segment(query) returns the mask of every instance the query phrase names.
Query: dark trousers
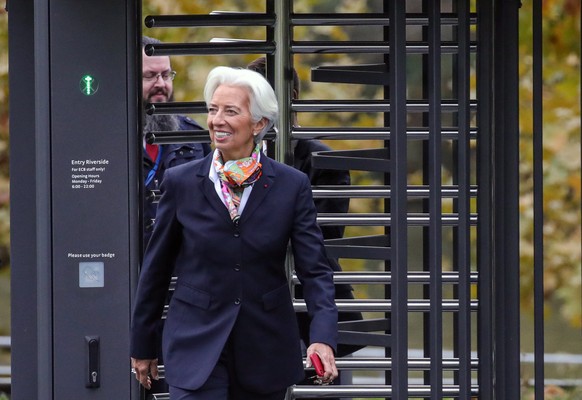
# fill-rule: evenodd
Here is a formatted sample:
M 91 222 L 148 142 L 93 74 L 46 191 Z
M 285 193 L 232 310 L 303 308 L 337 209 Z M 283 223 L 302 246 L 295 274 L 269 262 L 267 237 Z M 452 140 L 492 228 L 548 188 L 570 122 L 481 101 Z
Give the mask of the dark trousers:
M 169 386 L 170 400 L 284 400 L 286 392 L 286 387 L 276 392 L 263 394 L 250 391 L 242 386 L 238 380 L 236 374 L 234 367 L 234 361 L 231 355 L 230 348 L 231 344 L 229 340 L 222 352 L 216 366 L 203 386 L 196 390 L 190 390 Z
M 217 387 L 209 387 L 205 384 L 203 387 L 195 391 L 186 390 L 170 386 L 170 400 L 284 400 L 286 391 L 286 389 L 279 392 L 267 394 L 259 394 L 247 391 L 240 388 L 236 389 L 223 386 Z

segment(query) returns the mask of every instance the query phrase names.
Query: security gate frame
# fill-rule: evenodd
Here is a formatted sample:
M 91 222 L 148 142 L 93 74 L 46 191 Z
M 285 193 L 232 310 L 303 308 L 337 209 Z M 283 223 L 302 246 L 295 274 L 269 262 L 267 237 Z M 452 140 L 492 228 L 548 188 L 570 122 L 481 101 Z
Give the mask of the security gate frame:
M 386 236 L 329 241 L 326 248 L 332 256 L 351 258 L 382 258 L 386 261 L 386 275 L 375 278 L 377 283 L 389 281 L 386 300 L 336 301 L 340 310 L 385 311 L 388 323 L 385 359 L 366 360 L 372 369 L 387 362 L 386 385 L 375 388 L 367 387 L 291 388 L 287 397 L 342 396 L 406 398 L 410 397 L 439 398 L 446 396 L 464 398 L 519 398 L 519 392 L 518 257 L 517 244 L 517 58 L 517 2 L 478 3 L 476 12 L 471 12 L 469 2 L 454 2 L 454 13 L 443 15 L 437 2 L 423 1 L 423 14 L 411 16 L 406 13 L 407 1 L 386 1 L 383 5 L 384 12 L 371 15 L 326 15 L 294 14 L 292 1 L 266 1 L 266 14 L 229 15 L 218 12 L 210 16 L 149 16 L 145 25 L 154 28 L 225 26 L 257 24 L 266 28 L 265 41 L 247 42 L 164 44 L 150 46 L 145 50 L 148 55 L 266 54 L 269 66 L 268 75 L 276 90 L 282 108 L 279 137 L 274 152 L 280 160 L 290 160 L 289 142 L 296 138 L 316 138 L 352 140 L 368 135 L 385 138 L 385 148 L 370 151 L 336 152 L 314 155 L 313 166 L 322 168 L 384 171 L 387 176 L 384 187 L 362 194 L 362 188 L 314 188 L 315 197 L 375 197 L 388 199 L 384 215 L 318 215 L 321 225 L 377 225 L 386 227 Z M 292 101 L 290 75 L 294 54 L 317 53 L 367 53 L 384 54 L 384 64 L 370 71 L 364 66 L 313 67 L 312 77 L 314 81 L 326 74 L 326 82 L 370 83 L 382 71 L 385 82 L 385 101 Z M 385 129 L 343 130 L 330 128 L 312 129 L 291 127 L 290 112 L 339 112 L 343 111 L 386 112 Z M 376 42 L 321 43 L 295 40 L 293 34 L 295 26 L 327 25 L 384 25 L 384 40 Z M 407 53 L 424 53 L 425 97 L 417 103 L 406 98 Z M 410 312 L 423 312 L 426 337 L 425 358 L 418 360 L 409 359 L 408 328 Z M 410 140 L 422 140 L 425 164 L 425 185 L 416 188 L 407 183 L 407 155 Z M 425 278 L 418 278 L 408 269 L 409 231 L 412 226 L 422 226 L 424 238 Z M 440 63 L 443 53 L 456 53 L 457 102 L 442 100 Z M 442 270 L 442 234 L 444 226 L 453 226 L 455 234 L 455 278 L 447 277 Z M 442 143 L 445 137 L 455 142 L 457 162 L 452 188 L 442 185 Z M 455 314 L 455 358 L 443 360 L 442 317 L 447 311 Z M 204 104 L 174 104 L 150 106 L 150 113 L 197 112 Z M 477 53 L 479 97 L 476 101 L 469 97 L 470 53 Z M 424 135 L 406 126 L 409 113 L 416 111 L 425 114 Z M 471 270 L 470 234 L 473 225 L 477 226 L 478 268 Z M 421 25 L 425 30 L 423 43 L 409 43 L 406 28 L 411 24 Z M 469 155 L 471 140 L 478 143 L 477 182 L 472 182 Z M 374 280 L 365 274 L 338 274 L 335 281 L 355 284 Z M 408 294 L 408 285 L 416 279 L 424 285 L 424 300 L 412 300 Z M 476 313 L 478 328 L 478 358 L 472 358 L 471 316 Z M 440 35 L 443 24 L 457 28 L 457 41 L 442 42 Z M 457 126 L 449 130 L 443 128 L 441 113 L 456 113 Z M 409 372 L 417 368 L 425 371 L 423 385 L 410 385 Z M 453 302 L 444 299 L 442 289 L 447 279 L 453 279 L 455 291 Z M 365 334 L 341 331 L 344 339 L 356 343 L 366 342 Z M 424 198 L 422 213 L 409 212 L 410 198 Z M 454 197 L 454 214 L 443 214 L 442 198 Z M 454 385 L 443 385 L 443 369 L 454 370 Z M 164 133 L 147 133 L 150 143 L 164 143 Z M 355 330 L 377 330 L 378 321 L 366 321 Z M 358 358 L 337 364 L 348 369 L 358 368 Z M 470 201 L 476 192 L 478 213 L 472 213 Z M 477 25 L 477 40 L 471 41 L 470 25 Z M 479 297 L 475 300 L 470 292 L 472 285 L 478 286 Z M 368 334 L 368 344 L 377 344 L 377 334 Z M 477 114 L 478 126 L 471 124 L 471 112 Z M 296 300 L 296 310 L 305 311 L 304 303 Z M 497 47 L 493 46 L 496 35 L 503 39 Z M 477 371 L 478 385 L 474 384 L 473 371 Z M 497 270 L 495 265 L 514 266 Z
M 321 225 L 384 226 L 384 235 L 327 242 L 329 254 L 343 258 L 384 259 L 385 271 L 375 274 L 348 272 L 336 274 L 336 283 L 372 283 L 386 285 L 385 299 L 338 301 L 339 310 L 384 312 L 385 319 L 344 326 L 343 340 L 352 343 L 385 344 L 385 358 L 337 360 L 340 368 L 386 370 L 384 386 L 290 387 L 288 398 L 344 396 L 348 397 L 498 399 L 519 398 L 519 315 L 518 190 L 517 16 L 518 0 L 478 1 L 472 10 L 470 1 L 453 1 L 453 11 L 443 14 L 440 3 L 422 0 L 422 14 L 406 13 L 409 0 L 382 1 L 382 12 L 362 15 L 294 14 L 292 0 L 266 0 L 264 14 L 185 16 L 156 16 L 145 21 L 148 27 L 259 25 L 265 28 L 265 42 L 194 43 L 149 45 L 145 52 L 151 55 L 266 54 L 268 61 L 268 77 L 274 85 L 282 111 L 278 139 L 269 149 L 278 160 L 289 160 L 292 138 L 323 138 L 331 140 L 382 139 L 385 148 L 314 155 L 315 167 L 384 172 L 384 184 L 378 187 L 314 188 L 315 197 L 383 198 L 386 212 L 376 214 L 318 215 Z M 28 398 L 50 398 L 58 392 L 59 365 L 54 363 L 63 344 L 55 334 L 67 319 L 51 307 L 61 290 L 56 272 L 67 272 L 52 264 L 58 253 L 52 238 L 67 234 L 54 218 L 60 194 L 53 191 L 59 167 L 49 161 L 58 154 L 52 146 L 59 136 L 53 121 L 69 116 L 54 97 L 61 66 L 54 58 L 62 28 L 48 23 L 61 17 L 50 13 L 58 9 L 66 13 L 67 1 L 21 1 L 10 3 L 11 70 L 20 72 L 11 76 L 13 271 L 13 309 L 37 310 L 23 315 L 13 311 L 13 392 L 16 400 Z M 375 80 L 379 70 L 385 98 L 377 101 L 292 101 L 289 77 L 294 55 L 321 52 L 381 54 L 380 69 L 368 70 L 361 65 L 313 70 L 313 81 L 326 74 L 337 82 L 347 82 L 358 72 L 358 79 Z M 138 229 L 138 189 L 130 182 L 138 182 L 131 164 L 138 168 L 140 145 L 138 86 L 140 6 L 127 0 L 123 22 L 110 16 L 124 33 L 119 43 L 111 43 L 111 54 L 129 53 L 126 66 L 118 66 L 109 81 L 126 88 L 127 119 L 119 123 L 128 128 L 126 151 L 129 163 L 116 179 L 128 180 L 128 201 L 111 219 L 124 216 L 135 234 Z M 291 126 L 290 112 L 330 112 L 357 111 L 385 113 L 383 128 L 333 129 Z M 382 26 L 383 38 L 377 42 L 322 43 L 294 41 L 294 27 L 329 24 Z M 84 387 L 70 391 L 87 398 L 111 398 L 111 391 L 139 396 L 128 370 L 116 383 L 103 381 L 101 388 Z M 126 269 L 116 277 L 123 281 L 126 300 L 131 298 L 137 273 L 138 234 L 127 235 Z M 415 102 L 407 97 L 407 67 L 410 53 L 422 54 L 423 99 Z M 425 338 L 422 358 L 409 357 L 409 323 L 411 313 L 422 313 Z M 409 185 L 407 173 L 411 141 L 421 142 L 424 167 L 423 185 Z M 442 55 L 455 53 L 455 101 L 444 99 L 441 80 Z M 409 270 L 410 228 L 422 228 L 424 270 Z M 197 113 L 205 111 L 202 102 L 149 105 L 147 113 Z M 455 165 L 452 185 L 442 183 L 442 140 L 454 142 Z M 454 271 L 442 271 L 442 239 L 444 226 L 454 228 Z M 443 358 L 443 314 L 454 314 L 455 345 L 453 358 Z M 152 143 L 208 140 L 203 133 L 184 132 L 179 138 L 150 131 L 146 139 Z M 477 98 L 470 97 L 471 56 L 476 54 Z M 406 31 L 411 24 L 423 27 L 421 43 L 411 43 Z M 410 111 L 423 113 L 423 126 L 410 127 L 408 121 Z M 410 284 L 421 284 L 424 294 L 419 300 L 409 297 Z M 442 26 L 454 26 L 454 41 L 442 41 Z M 471 265 L 471 236 L 476 231 L 477 267 Z M 409 383 L 411 371 L 424 371 L 421 385 Z M 468 149 L 477 142 L 476 170 L 472 170 Z M 444 284 L 455 286 L 454 299 L 443 299 Z M 443 113 L 454 113 L 452 130 L 443 126 Z M 443 199 L 453 199 L 453 213 L 443 213 Z M 411 212 L 411 199 L 423 199 L 419 212 Z M 453 371 L 453 384 L 444 384 L 443 370 Z M 88 38 L 95 25 L 77 26 Z M 33 297 L 27 289 L 32 281 L 38 289 Z M 113 1 L 101 1 L 101 7 L 114 9 Z M 32 376 L 19 373 L 34 364 Z M 34 164 L 30 165 L 30 148 L 34 148 Z M 306 306 L 300 301 L 295 301 L 298 312 Z M 34 251 L 30 251 L 30 237 L 34 235 Z M 477 199 L 477 213 L 473 209 L 471 199 Z M 381 339 L 371 333 L 383 330 Z M 290 280 L 295 281 L 290 263 Z M 76 353 L 81 361 L 88 356 Z M 128 316 L 128 308 L 119 311 Z

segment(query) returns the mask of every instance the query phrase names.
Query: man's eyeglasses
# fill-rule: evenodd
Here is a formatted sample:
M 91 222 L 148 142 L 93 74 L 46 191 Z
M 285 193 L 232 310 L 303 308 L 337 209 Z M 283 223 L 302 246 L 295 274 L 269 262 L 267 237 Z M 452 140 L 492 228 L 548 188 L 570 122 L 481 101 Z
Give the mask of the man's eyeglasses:
M 161 77 L 163 81 L 169 81 L 174 80 L 174 79 L 176 75 L 176 71 L 164 71 L 166 72 L 158 73 L 149 73 L 143 74 L 142 79 L 145 81 L 149 82 L 153 82 L 157 81 L 159 77 Z

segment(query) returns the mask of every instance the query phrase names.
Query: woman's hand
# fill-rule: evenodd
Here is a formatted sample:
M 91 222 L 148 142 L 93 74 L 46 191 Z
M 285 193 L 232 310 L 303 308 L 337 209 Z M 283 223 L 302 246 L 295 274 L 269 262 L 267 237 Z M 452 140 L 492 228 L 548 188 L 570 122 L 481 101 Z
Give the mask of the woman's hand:
M 139 383 L 147 389 L 151 389 L 151 379 L 159 380 L 159 378 L 157 365 L 158 359 L 147 359 L 143 360 L 139 359 L 131 358 L 132 372 L 134 372 Z
M 335 359 L 334 354 L 332 349 L 329 345 L 322 343 L 312 343 L 308 348 L 306 353 L 307 357 L 307 361 L 306 363 L 307 367 L 311 367 L 310 354 L 316 353 L 320 358 L 322 362 L 324 369 L 324 374 L 322 378 L 322 382 L 327 384 L 332 383 L 334 379 L 338 378 L 338 371 L 335 364 Z

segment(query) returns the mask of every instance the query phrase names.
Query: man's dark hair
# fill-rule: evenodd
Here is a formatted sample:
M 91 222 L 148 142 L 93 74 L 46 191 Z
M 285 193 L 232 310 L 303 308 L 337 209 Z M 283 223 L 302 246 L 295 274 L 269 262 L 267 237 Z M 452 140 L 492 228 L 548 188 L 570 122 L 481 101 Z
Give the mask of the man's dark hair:
M 256 59 L 247 65 L 247 69 L 249 69 L 259 73 L 264 76 L 266 76 L 266 57 L 261 57 Z M 298 97 L 300 92 L 298 75 L 295 69 L 292 69 L 293 75 L 293 89 Z
M 142 48 L 149 44 L 157 44 L 162 43 L 160 40 L 146 36 L 142 36 L 142 38 L 141 42 Z

